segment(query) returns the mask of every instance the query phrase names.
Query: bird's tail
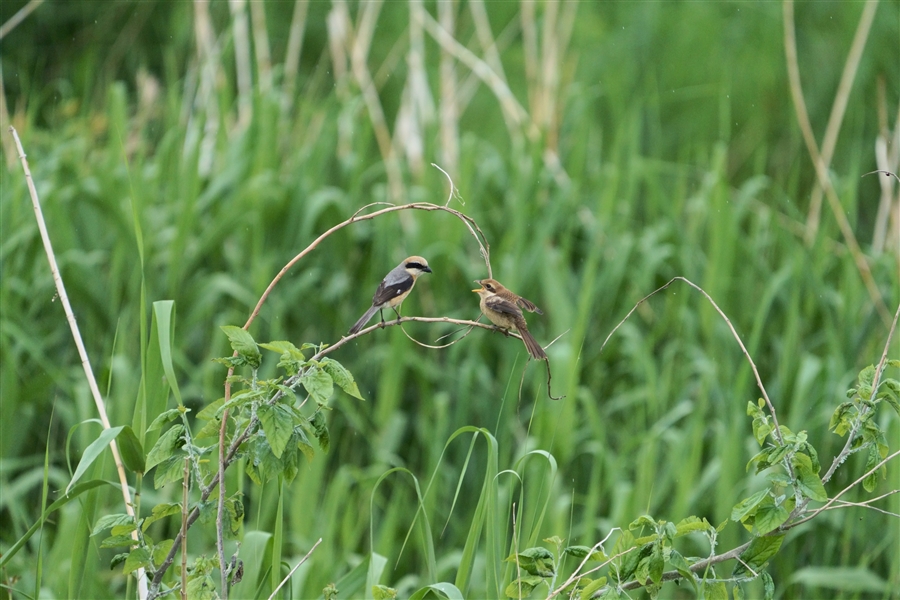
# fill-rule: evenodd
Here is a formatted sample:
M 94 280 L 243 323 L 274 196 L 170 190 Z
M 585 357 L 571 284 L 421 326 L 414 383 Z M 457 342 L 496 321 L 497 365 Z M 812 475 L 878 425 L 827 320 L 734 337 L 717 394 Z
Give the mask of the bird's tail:
M 349 334 L 352 335 L 358 333 L 371 319 L 379 309 L 379 308 L 373 305 L 366 312 L 350 329 Z
M 530 355 L 537 360 L 544 360 L 548 358 L 545 352 L 541 346 L 530 333 L 527 329 L 519 328 L 519 332 Z

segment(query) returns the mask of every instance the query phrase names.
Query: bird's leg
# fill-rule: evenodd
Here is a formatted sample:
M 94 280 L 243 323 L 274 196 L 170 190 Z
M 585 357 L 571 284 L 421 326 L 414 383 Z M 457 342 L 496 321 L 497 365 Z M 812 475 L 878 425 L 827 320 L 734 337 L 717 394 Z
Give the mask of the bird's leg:
M 397 317 L 398 321 L 401 319 L 401 315 L 397 307 L 392 307 Z
M 383 315 L 383 309 L 379 309 L 379 314 L 381 319 L 381 323 L 380 326 L 383 330 L 385 326 L 385 321 Z

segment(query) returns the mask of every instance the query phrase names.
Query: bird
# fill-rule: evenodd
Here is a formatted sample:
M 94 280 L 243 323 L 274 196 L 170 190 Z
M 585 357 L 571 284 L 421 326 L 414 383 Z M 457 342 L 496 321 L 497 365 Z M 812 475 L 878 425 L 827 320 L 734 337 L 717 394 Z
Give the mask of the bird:
M 407 258 L 385 276 L 377 288 L 372 301 L 372 305 L 353 326 L 349 331 L 350 335 L 357 333 L 369 322 L 376 312 L 380 312 L 385 307 L 392 308 L 399 318 L 399 306 L 412 290 L 418 277 L 424 273 L 433 273 L 427 262 L 423 257 L 414 255 Z M 382 312 L 381 321 L 383 327 L 384 319 Z
M 522 309 L 539 314 L 544 314 L 538 307 L 528 300 L 514 293 L 495 280 L 489 279 L 475 280 L 481 287 L 472 291 L 479 295 L 481 311 L 496 325 L 506 330 L 519 333 L 522 338 L 527 350 L 532 357 L 539 360 L 544 360 L 548 358 L 544 350 L 528 330 Z

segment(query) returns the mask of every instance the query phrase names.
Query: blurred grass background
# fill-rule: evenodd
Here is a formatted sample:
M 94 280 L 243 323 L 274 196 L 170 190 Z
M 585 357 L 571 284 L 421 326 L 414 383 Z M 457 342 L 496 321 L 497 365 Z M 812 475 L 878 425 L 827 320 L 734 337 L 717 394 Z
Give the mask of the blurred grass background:
M 96 416 L 55 292 L 6 125 L 13 124 L 22 136 L 66 285 L 115 424 L 130 423 L 140 379 L 141 282 L 149 300 L 175 299 L 177 369 L 184 400 L 195 412 L 222 395 L 223 368 L 209 359 L 231 353 L 218 325 L 243 324 L 264 288 L 286 262 L 323 231 L 372 201 L 446 201 L 447 181 L 430 163 L 448 170 L 466 203 L 451 205 L 477 220 L 490 242 L 494 276 L 544 309 L 528 326 L 549 347 L 557 403 L 547 399 L 542 367 L 528 364 L 521 343 L 479 330 L 445 351 L 424 351 L 393 328 L 365 337 L 333 356 L 354 372 L 366 403 L 338 394 L 329 421 L 333 449 L 305 466 L 284 492 L 284 560 L 293 566 L 320 536 L 324 541 L 292 581 L 291 597 L 314 598 L 373 551 L 389 558 L 384 582 L 407 594 L 427 583 L 424 552 L 415 542 L 399 552 L 417 504 L 410 480 L 392 475 L 373 492 L 376 480 L 391 467 L 404 466 L 423 483 L 437 475 L 426 502 L 435 536 L 439 581 L 453 581 L 481 490 L 487 447 L 478 440 L 466 474 L 467 436 L 446 443 L 461 426 L 484 427 L 496 437 L 499 469 L 519 469 L 520 478 L 498 477 L 501 503 L 491 528 L 511 533 L 510 501 L 524 511 L 517 523 L 520 545 L 554 535 L 589 546 L 643 513 L 674 521 L 693 514 L 719 525 L 737 502 L 763 485 L 743 467 L 757 450 L 744 409 L 760 394 L 731 332 L 701 296 L 678 283 L 642 306 L 600 353 L 605 336 L 639 299 L 677 274 L 702 286 L 728 315 L 756 362 L 783 425 L 807 432 L 826 466 L 845 441 L 827 431 L 829 417 L 860 369 L 879 360 L 888 330 L 826 202 L 816 228 L 808 226 L 816 178 L 789 93 L 781 4 L 732 2 L 533 3 L 419 2 L 404 3 L 44 2 L 2 38 L 4 171 L 0 193 L 0 544 L 6 548 L 37 520 L 48 434 L 51 490 L 63 490 L 69 479 L 66 438 L 76 425 Z M 472 279 L 485 275 L 478 249 L 456 218 L 415 211 L 354 225 L 332 236 L 281 281 L 251 330 L 257 340 L 335 342 L 366 308 L 381 276 L 408 254 L 423 254 L 434 269 L 404 305 L 405 314 L 476 318 Z M 864 47 L 830 166 L 835 189 L 889 312 L 900 299 L 896 197 L 887 237 L 878 238 L 880 184 L 875 139 L 896 140 L 900 57 L 900 2 L 881 2 Z M 779 598 L 890 598 L 900 589 L 900 520 L 872 509 L 831 510 L 790 533 L 770 568 Z M 2 573 L 3 583 L 49 597 L 109 597 L 123 594 L 124 579 L 83 529 L 99 515 L 122 511 L 117 493 L 99 492 L 61 512 Z M 859 3 L 799 3 L 795 8 L 798 59 L 808 115 L 820 144 L 863 5 Z M 276 485 L 253 486 L 234 471 L 228 486 L 245 492 L 247 554 L 272 531 L 279 495 Z M 469 597 L 495 597 L 482 572 L 493 563 L 482 545 Z M 828 487 L 830 496 L 863 474 L 864 458 L 853 456 Z M 98 432 L 95 424 L 76 428 L 68 451 L 73 463 Z M 144 488 L 144 506 L 180 499 L 180 487 Z M 748 533 L 731 523 L 719 537 L 719 551 L 747 541 Z M 212 529 L 191 536 L 191 551 L 214 555 Z M 427 343 L 452 329 L 416 324 L 407 331 Z M 131 217 L 132 204 L 141 224 L 146 259 L 141 269 Z M 900 435 L 896 414 L 879 415 L 895 448 Z M 899 468 L 892 464 L 875 495 L 898 487 Z M 709 546 L 691 538 L 683 554 L 705 556 Z M 175 522 L 154 525 L 154 539 L 175 535 Z M 4 24 L 26 3 L 0 4 Z M 668 584 L 666 597 L 692 597 L 692 591 Z M 900 513 L 896 494 L 878 506 Z M 49 566 L 34 583 L 37 556 Z M 109 463 L 95 475 L 115 478 Z M 233 597 L 254 597 L 244 585 Z

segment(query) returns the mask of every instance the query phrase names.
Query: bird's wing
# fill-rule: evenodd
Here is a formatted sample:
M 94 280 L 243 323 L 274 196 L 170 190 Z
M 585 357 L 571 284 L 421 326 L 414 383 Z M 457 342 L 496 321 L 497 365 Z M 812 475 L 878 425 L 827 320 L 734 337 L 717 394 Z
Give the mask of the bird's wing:
M 522 318 L 522 312 L 516 304 L 505 299 L 497 295 L 493 295 L 485 299 L 485 306 L 488 308 L 500 313 L 510 315 Z
M 380 306 L 401 295 L 410 291 L 414 283 L 414 279 L 409 274 L 404 272 L 406 276 L 405 279 L 400 279 L 399 281 L 389 282 L 387 277 L 379 284 L 372 301 L 373 306 Z
M 517 302 L 520 307 L 530 312 L 534 312 L 541 315 L 543 314 L 542 310 L 528 300 L 522 297 L 519 297 Z

